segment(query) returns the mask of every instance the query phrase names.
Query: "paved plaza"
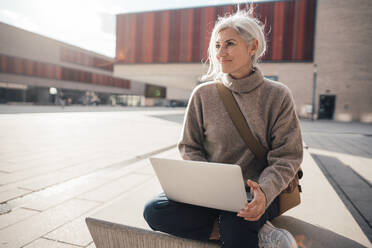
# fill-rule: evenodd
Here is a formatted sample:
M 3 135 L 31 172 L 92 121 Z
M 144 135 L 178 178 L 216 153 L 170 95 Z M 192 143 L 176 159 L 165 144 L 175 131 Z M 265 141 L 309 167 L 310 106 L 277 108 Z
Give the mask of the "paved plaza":
M 18 107 L 11 109 L 0 106 L 0 145 L 0 205 L 3 212 L 0 216 L 0 247 L 58 247 L 62 248 L 95 247 L 85 223 L 85 218 L 126 197 L 131 195 L 155 180 L 154 174 L 148 163 L 147 158 L 153 156 L 179 158 L 176 146 L 182 127 L 184 109 L 160 108 L 68 108 L 62 109 L 58 107 L 44 108 Z M 309 146 L 306 159 L 316 162 L 318 168 L 304 167 L 304 205 L 300 211 L 307 221 L 326 228 L 368 247 L 372 247 L 372 212 L 369 208 L 372 204 L 372 125 L 353 123 L 341 123 L 317 121 L 302 121 L 304 142 Z M 325 199 L 323 209 L 340 213 L 344 219 L 337 219 L 310 212 L 318 206 L 311 206 L 311 199 L 315 197 Z M 141 205 L 129 211 L 141 212 Z M 123 207 L 122 216 L 129 215 Z M 349 226 L 354 230 L 347 230 L 341 226 Z M 311 196 L 309 192 L 323 192 Z

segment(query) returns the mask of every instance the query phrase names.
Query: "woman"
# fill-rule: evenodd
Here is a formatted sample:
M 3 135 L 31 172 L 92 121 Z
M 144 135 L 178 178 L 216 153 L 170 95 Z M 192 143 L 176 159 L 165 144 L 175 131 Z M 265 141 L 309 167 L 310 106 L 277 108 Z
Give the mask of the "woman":
M 281 83 L 265 79 L 261 71 L 257 66 L 257 60 L 264 54 L 266 47 L 265 37 L 262 26 L 246 12 L 240 11 L 236 14 L 218 19 L 213 31 L 208 51 L 210 64 L 208 72 L 203 78 L 212 80 L 195 88 L 189 101 L 181 139 L 178 146 L 183 159 L 234 164 L 240 165 L 248 187 L 254 198 L 238 213 L 200 207 L 172 201 L 161 195 L 149 202 L 145 208 L 144 217 L 151 228 L 185 238 L 206 241 L 214 236 L 217 231 L 222 247 L 296 247 L 294 239 L 287 231 L 275 228 L 267 221 L 277 216 L 279 209 L 278 196 L 295 176 L 302 161 L 302 145 L 301 130 L 289 89 Z M 233 94 L 254 135 L 269 152 L 267 156 L 268 165 L 259 162 L 241 137 L 226 111 L 217 89 L 217 83 L 223 83 Z

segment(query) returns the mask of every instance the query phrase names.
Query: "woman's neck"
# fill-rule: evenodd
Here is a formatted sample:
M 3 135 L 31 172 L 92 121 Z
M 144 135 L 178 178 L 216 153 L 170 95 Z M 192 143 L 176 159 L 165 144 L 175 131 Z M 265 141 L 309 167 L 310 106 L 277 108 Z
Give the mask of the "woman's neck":
M 249 71 L 245 73 L 233 74 L 229 74 L 229 75 L 232 79 L 236 79 L 236 80 L 240 79 L 245 78 L 251 75 L 256 71 L 254 70 L 256 69 L 253 68 L 249 69 Z

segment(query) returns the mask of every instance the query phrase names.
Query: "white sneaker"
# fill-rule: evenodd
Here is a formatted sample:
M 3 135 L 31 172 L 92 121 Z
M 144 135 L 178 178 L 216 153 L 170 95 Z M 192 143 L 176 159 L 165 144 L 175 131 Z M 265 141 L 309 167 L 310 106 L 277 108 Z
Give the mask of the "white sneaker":
M 273 226 L 271 222 L 267 221 L 261 229 L 260 229 L 258 237 L 259 237 L 259 248 L 297 248 L 297 245 L 295 240 L 291 233 L 284 229 L 277 228 Z

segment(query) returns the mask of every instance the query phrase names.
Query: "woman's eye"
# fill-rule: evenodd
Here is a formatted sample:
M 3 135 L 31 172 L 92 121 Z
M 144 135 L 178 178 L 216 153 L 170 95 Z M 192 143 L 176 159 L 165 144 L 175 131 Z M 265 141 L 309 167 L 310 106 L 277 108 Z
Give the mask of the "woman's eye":
M 218 43 L 215 47 L 217 48 L 215 49 L 219 49 L 220 47 L 220 45 Z
M 226 43 L 227 48 L 229 46 L 231 46 L 235 44 L 231 42 L 230 42 Z

